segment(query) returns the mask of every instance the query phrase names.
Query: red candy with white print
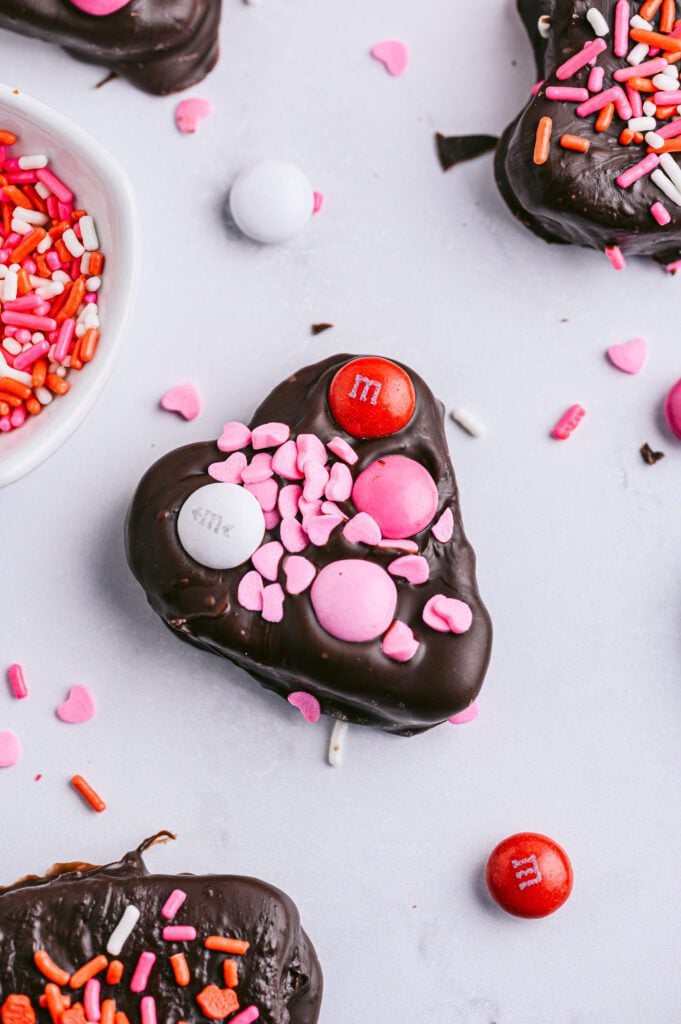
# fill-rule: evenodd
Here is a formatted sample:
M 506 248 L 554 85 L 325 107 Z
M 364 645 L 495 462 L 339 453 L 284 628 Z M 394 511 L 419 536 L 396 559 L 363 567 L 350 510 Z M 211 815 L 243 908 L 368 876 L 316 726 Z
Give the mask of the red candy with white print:
M 527 832 L 512 835 L 498 844 L 490 856 L 487 864 L 486 877 L 488 888 L 495 901 L 510 914 L 527 918 L 538 918 L 550 915 L 561 907 L 571 894 L 573 883 L 573 870 L 567 853 L 557 842 L 545 835 Z
M 409 372 L 388 360 L 338 357 L 296 374 L 274 391 L 250 426 L 234 420 L 226 422 L 211 456 L 202 465 L 216 491 L 212 503 L 194 498 L 210 491 L 200 474 L 183 477 L 177 537 L 188 559 L 182 575 L 199 574 L 213 594 L 214 608 L 225 608 L 226 597 L 261 674 L 312 722 L 319 713 L 345 709 L 341 695 L 328 701 L 335 688 L 351 684 L 358 692 L 349 719 L 372 722 L 408 734 L 448 720 L 458 725 L 475 717 L 475 702 L 489 654 L 489 618 L 477 594 L 470 551 L 457 518 L 457 498 L 443 433 L 441 409 L 417 377 L 419 393 Z M 401 438 L 385 434 L 358 439 L 335 418 L 333 396 L 339 380 L 353 379 L 358 367 L 377 378 L 380 367 L 397 377 L 401 397 L 406 379 L 409 404 L 393 422 Z M 227 514 L 231 501 L 219 501 L 221 490 L 246 490 L 252 500 L 250 524 Z M 163 591 L 164 618 L 182 620 L 185 600 L 177 586 Z M 423 689 L 417 700 L 429 706 L 429 724 L 410 721 L 405 691 Z M 288 666 L 285 684 L 279 689 L 277 670 L 260 671 L 276 648 Z M 138 577 L 137 554 L 147 555 L 128 538 L 132 565 Z M 199 568 L 225 571 L 222 597 L 217 579 Z M 132 509 L 131 524 L 147 516 L 140 510 Z M 316 687 L 326 673 L 339 681 Z M 378 409 L 383 431 L 386 425 L 386 410 Z M 372 686 L 381 686 L 381 697 L 371 697 Z M 431 658 L 434 680 L 427 680 Z M 213 638 L 210 649 L 224 646 Z
M 410 422 L 415 410 L 415 391 L 409 375 L 399 366 L 388 360 L 376 357 L 363 357 L 349 362 L 339 370 L 331 382 L 328 397 L 330 411 L 337 424 L 351 436 L 358 439 L 386 437 L 399 432 Z

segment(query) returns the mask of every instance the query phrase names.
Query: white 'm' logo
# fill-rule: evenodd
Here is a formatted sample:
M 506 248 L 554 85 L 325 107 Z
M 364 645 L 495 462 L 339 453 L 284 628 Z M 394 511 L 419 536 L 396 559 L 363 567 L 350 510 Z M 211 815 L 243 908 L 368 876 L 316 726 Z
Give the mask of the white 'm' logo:
M 349 397 L 353 399 L 359 397 L 360 402 L 366 402 L 370 391 L 373 387 L 373 394 L 370 399 L 370 404 L 376 405 L 382 388 L 382 383 L 357 373 L 352 389 L 349 393 Z M 358 391 L 362 385 L 362 390 L 358 397 Z
M 519 882 L 519 888 L 521 891 L 531 886 L 541 883 L 542 877 L 537 860 L 536 856 L 533 854 L 528 857 L 520 860 L 511 860 L 512 866 L 515 870 L 515 875 Z M 530 865 L 530 867 L 520 870 L 523 865 Z M 526 880 L 520 881 L 522 879 Z

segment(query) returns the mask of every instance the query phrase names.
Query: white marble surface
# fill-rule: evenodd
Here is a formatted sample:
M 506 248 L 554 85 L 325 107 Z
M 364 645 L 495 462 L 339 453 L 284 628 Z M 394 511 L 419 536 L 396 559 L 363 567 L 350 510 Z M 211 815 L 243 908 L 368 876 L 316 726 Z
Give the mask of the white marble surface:
M 458 2 L 265 0 L 255 8 L 226 0 L 221 65 L 196 92 L 215 101 L 215 114 L 192 139 L 175 134 L 172 99 L 154 100 L 117 81 L 95 92 L 101 73 L 42 45 L 0 33 L 1 76 L 66 111 L 99 136 L 127 165 L 139 195 L 145 243 L 143 287 L 124 357 L 88 422 L 49 463 L 2 494 L 2 661 L 25 663 L 32 697 L 21 705 L 0 691 L 0 728 L 19 732 L 25 752 L 20 766 L 0 773 L 2 881 L 70 857 L 112 859 L 161 826 L 177 829 L 179 842 L 149 856 L 157 869 L 254 873 L 281 885 L 296 899 L 324 964 L 327 982 L 322 1024 L 376 1020 L 399 1024 L 676 1024 L 679 1019 L 679 726 L 681 682 L 679 540 L 680 448 L 659 427 L 662 394 L 681 374 L 678 326 L 679 282 L 642 263 L 617 276 L 598 254 L 548 248 L 513 223 L 494 190 L 489 157 L 442 175 L 433 154 L 433 131 L 499 131 L 522 103 L 533 80 L 529 52 L 509 0 L 488 0 L 472 9 Z M 284 374 L 335 350 L 380 351 L 414 363 L 448 405 L 464 404 L 488 425 L 484 441 L 448 428 L 468 531 L 478 552 L 480 585 L 496 624 L 496 645 L 477 723 L 464 729 L 444 727 L 411 741 L 353 729 L 342 770 L 326 766 L 327 723 L 313 727 L 239 671 L 178 643 L 155 618 L 125 566 L 122 538 L 125 506 L 149 462 L 172 446 L 215 436 L 224 419 L 245 417 Z M 270 155 L 296 160 L 326 197 L 325 213 L 290 247 L 262 249 L 227 234 L 219 216 L 229 182 L 247 161 Z M 487 853 L 505 834 L 524 829 L 546 831 L 564 844 L 573 858 L 577 882 L 571 902 L 555 917 L 532 923 L 507 918 L 490 906 L 480 880 Z M 605 347 L 643 332 L 651 338 L 651 363 L 639 378 L 624 378 L 604 362 Z M 204 414 L 190 425 L 157 409 L 160 393 L 183 379 L 195 380 L 203 396 Z M 100 711 L 93 723 L 68 729 L 52 711 L 75 681 L 91 686 Z M 367 56 L 371 44 L 390 35 L 407 40 L 413 57 L 405 77 L 393 80 Z M 548 429 L 568 404 L 583 402 L 589 415 L 568 445 L 549 441 Z M 110 803 L 104 816 L 91 814 L 67 788 L 67 778 L 80 770 Z M 637 453 L 644 440 L 668 452 L 665 461 L 649 469 Z M 335 322 L 335 329 L 313 340 L 308 326 L 319 319 Z M 463 25 L 474 45 L 460 45 Z

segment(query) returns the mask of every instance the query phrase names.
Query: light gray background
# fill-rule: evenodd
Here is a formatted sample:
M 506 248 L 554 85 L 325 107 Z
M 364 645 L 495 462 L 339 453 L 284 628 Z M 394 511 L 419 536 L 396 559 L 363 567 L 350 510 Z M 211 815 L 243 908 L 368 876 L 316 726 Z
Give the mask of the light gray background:
M 681 447 L 660 430 L 659 409 L 664 392 L 681 374 L 678 322 L 680 282 L 641 262 L 616 275 L 599 254 L 545 246 L 513 222 L 494 190 L 489 157 L 442 175 L 433 153 L 432 132 L 499 131 L 523 103 L 533 80 L 528 47 L 510 2 L 269 0 L 254 8 L 226 0 L 220 68 L 194 92 L 213 99 L 216 113 L 193 138 L 173 129 L 174 98 L 155 100 L 118 81 L 94 91 L 101 74 L 48 47 L 0 34 L 1 77 L 66 111 L 105 142 L 129 169 L 138 194 L 145 246 L 141 294 L 123 358 L 96 409 L 66 447 L 31 477 L 2 492 L 2 661 L 25 664 L 32 697 L 21 705 L 0 691 L 0 727 L 19 732 L 25 751 L 19 767 L 0 773 L 3 882 L 66 858 L 112 859 L 161 826 L 177 829 L 181 841 L 148 856 L 157 870 L 230 871 L 260 875 L 291 892 L 320 954 L 328 982 L 322 1024 L 373 1020 L 393 1024 L 677 1024 L 680 1018 L 678 757 L 680 668 L 679 508 Z M 378 351 L 413 363 L 446 403 L 466 405 L 488 425 L 488 438 L 475 441 L 448 426 L 468 532 L 478 552 L 480 585 L 496 624 L 496 645 L 477 723 L 408 740 L 352 729 L 342 770 L 326 766 L 327 722 L 314 727 L 235 668 L 176 642 L 151 612 L 125 565 L 122 537 L 124 511 L 141 474 L 162 452 L 188 441 L 215 437 L 225 419 L 246 418 L 274 384 L 297 367 L 336 351 Z M 245 163 L 271 154 L 298 161 L 327 199 L 323 215 L 290 247 L 263 249 L 227 234 L 219 216 L 229 182 Z M 541 922 L 520 922 L 494 910 L 484 895 L 480 874 L 489 851 L 505 834 L 524 829 L 545 831 L 566 845 L 576 868 L 575 894 L 560 914 Z M 606 346 L 643 332 L 651 339 L 651 363 L 638 379 L 619 374 L 603 359 Z M 90 725 L 68 729 L 52 715 L 68 686 L 79 681 L 93 689 L 100 713 Z M 185 379 L 197 382 L 205 407 L 190 425 L 156 408 L 164 389 Z M 372 43 L 393 35 L 409 42 L 412 63 L 403 78 L 391 79 L 367 54 Z M 93 815 L 66 786 L 75 771 L 84 773 L 109 800 L 106 815 Z M 576 400 L 589 414 L 567 445 L 547 438 L 554 420 Z M 646 440 L 669 456 L 653 469 L 643 465 L 637 449 Z M 313 340 L 308 327 L 319 319 L 335 322 L 335 329 Z

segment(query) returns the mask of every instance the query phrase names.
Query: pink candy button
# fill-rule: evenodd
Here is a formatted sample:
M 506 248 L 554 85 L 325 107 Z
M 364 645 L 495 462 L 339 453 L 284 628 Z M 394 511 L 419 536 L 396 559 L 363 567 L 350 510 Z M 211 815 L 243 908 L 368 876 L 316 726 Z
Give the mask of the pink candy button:
M 132 0 L 70 0 L 73 5 L 85 13 L 95 16 L 107 16 L 116 12 L 129 4 Z
M 317 576 L 311 590 L 311 602 L 320 625 L 333 637 L 348 642 L 362 642 L 375 639 L 387 630 L 394 618 L 397 601 L 397 592 L 395 584 L 388 574 L 377 564 L 357 559 L 335 561 L 324 567 Z
M 434 480 L 424 467 L 412 459 L 399 455 L 391 455 L 377 460 L 364 470 L 356 479 L 352 494 L 353 501 L 359 511 L 368 513 L 378 524 L 384 537 L 389 539 L 406 538 L 416 535 L 429 525 L 437 511 L 438 493 Z
M 664 409 L 667 422 L 672 432 L 677 438 L 681 439 L 681 379 L 674 386 L 667 395 Z

